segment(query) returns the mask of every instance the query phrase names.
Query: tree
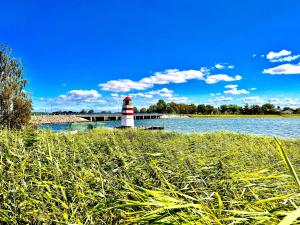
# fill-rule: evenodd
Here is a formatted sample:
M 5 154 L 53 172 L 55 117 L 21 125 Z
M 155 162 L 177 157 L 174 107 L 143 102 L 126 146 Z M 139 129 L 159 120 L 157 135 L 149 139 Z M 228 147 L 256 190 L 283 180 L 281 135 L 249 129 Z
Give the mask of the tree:
M 206 105 L 205 108 L 206 113 L 209 114 L 213 114 L 215 110 L 214 106 L 210 105 Z
M 134 109 L 134 113 L 138 113 L 139 111 L 135 106 Z
M 189 104 L 189 114 L 195 114 L 197 111 L 197 106 L 195 104 L 191 104 L 190 106 Z
M 251 114 L 258 115 L 259 114 L 263 114 L 263 112 L 260 106 L 258 105 L 252 105 L 250 108 Z
M 167 106 L 167 113 L 170 114 L 175 114 L 176 113 L 175 108 L 174 109 L 170 103 L 168 103 Z
M 171 102 L 169 103 L 168 104 L 167 111 L 171 113 L 181 113 L 179 111 L 178 104 L 174 103 L 176 102 Z
M 263 105 L 262 106 L 261 108 L 265 115 L 266 114 L 275 114 L 276 112 L 275 106 L 273 104 L 267 103 Z
M 146 113 L 147 111 L 147 109 L 145 108 L 141 108 L 140 111 L 140 113 Z
M 84 109 L 83 108 L 80 112 L 80 114 L 86 114 L 88 112 Z
M 249 107 L 248 103 L 246 103 L 242 110 L 242 114 L 249 115 L 251 111 Z
M 2 128 L 13 129 L 21 129 L 22 127 L 30 122 L 31 111 L 32 107 L 32 102 L 28 95 L 24 90 L 27 82 L 23 77 L 23 72 L 24 70 L 21 64 L 15 59 L 11 57 L 11 49 L 5 46 L 0 46 L 0 125 Z
M 227 113 L 228 109 L 228 106 L 226 105 L 221 105 L 219 108 L 220 112 L 224 114 Z
M 157 111 L 155 112 L 160 113 L 166 113 L 167 111 L 167 105 L 165 101 L 161 99 L 161 100 L 158 101 L 156 105 L 157 105 Z
M 158 110 L 157 109 L 156 105 L 152 105 L 147 109 L 147 113 L 154 113 Z
M 200 114 L 205 114 L 205 105 L 203 104 L 201 104 L 197 106 L 197 112 Z
M 87 113 L 90 114 L 94 114 L 94 110 L 92 109 L 90 109 L 90 111 L 89 109 Z

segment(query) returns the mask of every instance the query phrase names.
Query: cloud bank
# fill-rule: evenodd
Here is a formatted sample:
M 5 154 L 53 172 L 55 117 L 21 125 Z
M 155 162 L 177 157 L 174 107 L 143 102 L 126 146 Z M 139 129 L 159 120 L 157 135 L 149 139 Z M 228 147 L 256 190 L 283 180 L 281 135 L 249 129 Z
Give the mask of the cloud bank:
M 265 74 L 273 74 L 271 75 L 278 74 L 286 74 L 284 75 L 293 74 L 300 74 L 300 63 L 296 64 L 283 64 L 272 68 L 264 69 L 263 72 Z
M 249 94 L 250 92 L 244 89 L 238 90 L 237 87 L 238 89 L 238 85 L 227 85 L 224 87 L 230 89 L 223 92 L 226 94 L 236 95 L 245 94 Z
M 213 84 L 217 83 L 221 81 L 235 81 L 243 79 L 240 75 L 234 77 L 224 74 L 210 75 L 210 71 L 204 67 L 199 70 L 183 70 L 181 71 L 177 69 L 172 69 L 166 70 L 162 72 L 157 72 L 153 75 L 148 77 L 143 78 L 138 81 L 134 81 L 129 79 L 125 79 L 111 80 L 105 83 L 99 84 L 102 90 L 106 91 L 117 92 L 128 92 L 132 90 L 145 90 L 151 88 L 157 84 L 159 85 L 173 83 L 184 83 L 190 80 L 196 79 L 197 80 L 202 80 L 208 84 Z
M 263 70 L 263 73 L 266 74 L 273 74 L 271 75 L 278 74 L 282 74 L 286 75 L 293 74 L 300 74 L 300 63 L 293 63 L 295 64 L 290 63 L 287 63 L 266 69 Z M 300 59 L 300 54 L 296 55 L 292 55 L 292 52 L 287 50 L 282 50 L 278 52 L 275 52 L 271 51 L 266 55 L 266 59 L 273 63 L 279 63 L 290 62 Z

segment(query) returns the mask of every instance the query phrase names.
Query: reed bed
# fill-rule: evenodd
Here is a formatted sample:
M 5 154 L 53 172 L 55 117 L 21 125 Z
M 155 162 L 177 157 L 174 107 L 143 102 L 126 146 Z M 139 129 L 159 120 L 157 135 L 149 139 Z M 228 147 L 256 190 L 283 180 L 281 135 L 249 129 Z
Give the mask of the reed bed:
M 298 176 L 300 172 L 300 140 L 279 140 L 268 137 L 219 132 L 215 133 L 185 135 L 171 132 L 132 130 L 115 130 L 97 129 L 86 133 L 66 134 L 30 129 L 23 131 L 0 131 L 0 223 L 5 224 L 280 224 L 300 224 L 300 190 Z

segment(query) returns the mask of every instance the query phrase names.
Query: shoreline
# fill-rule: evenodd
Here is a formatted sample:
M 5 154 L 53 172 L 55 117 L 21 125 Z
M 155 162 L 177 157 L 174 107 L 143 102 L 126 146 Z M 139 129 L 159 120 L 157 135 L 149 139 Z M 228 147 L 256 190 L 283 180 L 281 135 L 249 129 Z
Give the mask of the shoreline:
M 264 118 L 275 118 L 279 119 L 290 118 L 300 118 L 300 114 L 295 114 L 273 115 L 209 115 L 189 114 L 165 114 L 159 119 L 166 119 L 187 118 L 196 118 L 217 119 L 232 119 L 236 118 L 239 119 Z M 90 122 L 89 120 L 79 117 L 75 115 L 33 115 L 31 118 L 31 122 L 36 125 L 51 124 L 77 123 L 83 123 Z
M 192 118 L 221 118 L 225 119 L 234 118 L 282 118 L 300 118 L 300 114 L 291 114 L 273 115 L 274 114 L 266 115 L 237 115 L 239 114 L 233 115 L 208 115 L 190 114 L 186 114 L 187 117 Z
M 51 124 L 56 124 L 73 123 L 90 122 L 89 120 L 75 116 L 76 115 L 36 115 L 31 117 L 31 122 L 36 125 Z

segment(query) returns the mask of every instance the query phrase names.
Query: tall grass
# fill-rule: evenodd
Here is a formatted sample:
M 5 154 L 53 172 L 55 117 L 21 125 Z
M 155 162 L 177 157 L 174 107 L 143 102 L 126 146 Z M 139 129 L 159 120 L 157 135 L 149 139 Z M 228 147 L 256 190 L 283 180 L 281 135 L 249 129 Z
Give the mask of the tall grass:
M 286 165 L 280 155 L 275 141 L 271 138 L 229 133 L 200 134 L 186 135 L 177 133 L 127 130 L 108 130 L 96 129 L 86 133 L 70 134 L 59 134 L 48 131 L 30 130 L 19 132 L 0 131 L 0 172 L 2 176 L 0 182 L 0 222 L 8 224 L 173 224 L 279 224 L 299 224 L 298 216 L 300 203 L 300 194 L 295 177 L 300 171 L 300 140 L 280 140 L 280 146 L 293 168 L 293 175 L 286 169 Z

